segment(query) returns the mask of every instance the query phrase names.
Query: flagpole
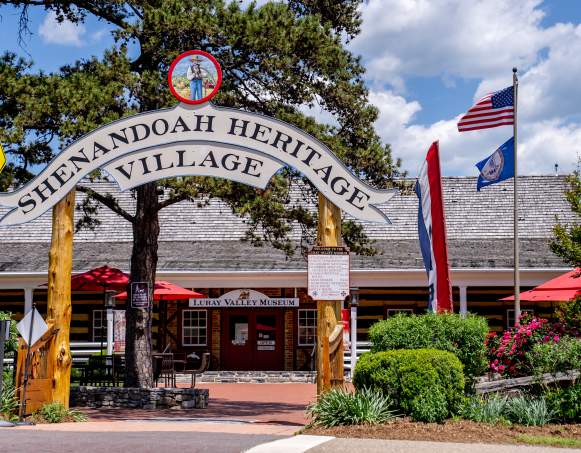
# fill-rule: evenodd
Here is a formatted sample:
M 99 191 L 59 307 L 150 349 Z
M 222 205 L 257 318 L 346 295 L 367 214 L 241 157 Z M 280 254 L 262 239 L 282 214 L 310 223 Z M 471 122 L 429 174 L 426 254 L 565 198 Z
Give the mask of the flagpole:
M 513 93 L 514 115 L 513 133 L 514 135 L 514 171 L 513 210 L 514 242 L 514 307 L 515 325 L 518 324 L 521 312 L 520 307 L 520 283 L 519 260 L 519 247 L 518 224 L 518 178 L 517 125 L 517 113 L 518 85 L 517 68 L 513 67 Z

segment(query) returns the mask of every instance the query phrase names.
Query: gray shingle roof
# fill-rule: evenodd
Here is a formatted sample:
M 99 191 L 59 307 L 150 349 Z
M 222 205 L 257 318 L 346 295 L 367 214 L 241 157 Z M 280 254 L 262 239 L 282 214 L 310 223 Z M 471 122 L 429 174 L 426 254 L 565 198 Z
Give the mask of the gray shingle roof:
M 159 269 L 169 270 L 282 269 L 303 269 L 306 264 L 301 256 L 286 260 L 284 256 L 268 247 L 256 248 L 241 242 L 245 229 L 244 220 L 231 213 L 229 207 L 214 199 L 209 205 L 201 208 L 190 202 L 182 202 L 160 211 L 161 228 Z M 476 177 L 448 177 L 443 179 L 443 184 L 451 266 L 456 268 L 473 267 L 508 267 L 512 265 L 512 181 L 507 181 L 476 192 Z M 526 176 L 519 178 L 520 200 L 520 230 L 523 267 L 559 267 L 564 264 L 550 253 L 548 246 L 556 216 L 564 223 L 577 222 L 564 197 L 566 186 L 565 178 L 560 176 Z M 391 219 L 392 225 L 364 223 L 365 229 L 370 238 L 376 240 L 380 255 L 373 257 L 354 257 L 353 268 L 422 268 L 417 238 L 417 197 L 412 195 L 396 195 L 383 209 Z M 81 231 L 75 235 L 74 270 L 83 270 L 107 263 L 127 269 L 129 261 L 132 236 L 129 224 L 106 208 L 101 208 L 99 216 L 102 224 L 93 231 Z M 51 217 L 50 212 L 33 221 L 20 226 L 0 227 L 1 242 L 0 271 L 38 271 L 47 269 L 47 253 L 50 236 Z M 120 193 L 115 183 L 100 182 L 89 184 L 98 192 L 115 194 L 124 208 L 132 212 L 134 201 L 131 192 Z M 6 208 L 0 208 L 0 217 L 6 212 Z M 295 239 L 299 238 L 298 228 L 294 235 Z

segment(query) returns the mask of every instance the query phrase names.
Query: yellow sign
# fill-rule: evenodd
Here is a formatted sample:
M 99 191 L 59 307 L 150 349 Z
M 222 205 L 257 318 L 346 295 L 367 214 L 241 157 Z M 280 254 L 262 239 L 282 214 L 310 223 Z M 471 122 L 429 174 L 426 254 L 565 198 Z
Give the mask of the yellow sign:
M 2 171 L 6 163 L 6 159 L 1 143 L 0 145 L 0 172 Z

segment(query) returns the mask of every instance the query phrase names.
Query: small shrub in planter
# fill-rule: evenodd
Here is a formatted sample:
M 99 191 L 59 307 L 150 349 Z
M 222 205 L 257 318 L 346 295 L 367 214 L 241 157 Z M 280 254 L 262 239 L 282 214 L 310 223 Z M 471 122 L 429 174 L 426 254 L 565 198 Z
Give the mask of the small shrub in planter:
M 368 389 L 363 389 L 354 393 L 348 391 L 343 389 L 333 389 L 319 396 L 317 401 L 308 407 L 307 414 L 312 418 L 312 424 L 327 427 L 346 425 L 375 424 L 384 423 L 394 418 L 394 413 L 392 410 L 392 403 L 390 399 L 382 393 Z
M 375 324 L 370 328 L 369 337 L 372 344 L 371 352 L 376 352 L 397 349 L 415 349 L 428 348 L 448 351 L 456 355 L 464 366 L 464 374 L 467 380 L 467 384 L 471 385 L 474 378 L 483 374 L 487 368 L 487 351 L 484 343 L 488 332 L 488 327 L 486 319 L 478 316 L 470 315 L 464 318 L 456 314 L 437 314 L 414 315 L 410 316 L 401 314 Z
M 353 382 L 357 389 L 369 388 L 379 390 L 392 399 L 396 407 L 401 413 L 409 415 L 416 421 L 439 422 L 457 413 L 461 406 L 465 384 L 462 364 L 456 356 L 450 352 L 432 349 L 418 349 L 416 350 L 397 350 L 363 354 L 357 363 Z

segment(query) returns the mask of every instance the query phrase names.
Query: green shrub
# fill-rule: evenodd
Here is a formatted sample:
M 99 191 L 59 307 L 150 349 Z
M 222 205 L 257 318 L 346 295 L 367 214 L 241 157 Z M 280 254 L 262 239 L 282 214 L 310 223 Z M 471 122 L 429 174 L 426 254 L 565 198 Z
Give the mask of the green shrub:
M 449 352 L 431 349 L 419 349 L 417 350 L 397 350 L 363 354 L 357 363 L 353 382 L 357 389 L 369 388 L 382 391 L 386 395 L 394 402 L 396 409 L 419 421 L 440 421 L 459 412 L 463 398 L 463 391 L 465 384 L 462 364 L 455 355 Z
M 477 396 L 467 399 L 462 409 L 461 414 L 463 418 L 473 421 L 483 423 L 497 423 L 506 421 L 505 413 L 508 403 L 508 397 L 494 394 L 494 395 L 487 397 Z
M 17 350 L 18 342 L 18 332 L 16 328 L 16 321 L 12 320 L 12 313 L 8 312 L 0 311 L 0 320 L 11 320 L 10 327 L 10 335 L 8 341 L 5 342 L 5 353 L 12 353 Z
M 544 397 L 536 398 L 537 399 L 524 396 L 520 396 L 509 399 L 505 413 L 510 421 L 516 423 L 528 426 L 541 426 L 546 424 L 553 420 L 555 414 Z
M 394 414 L 391 408 L 391 400 L 381 392 L 365 389 L 352 393 L 345 390 L 333 389 L 319 396 L 317 401 L 308 407 L 307 412 L 312 420 L 312 424 L 327 427 L 343 425 L 377 424 L 386 422 L 394 418 Z
M 581 422 L 581 382 L 577 382 L 576 384 L 566 388 L 561 388 L 554 390 L 550 390 L 545 393 L 545 397 L 550 407 L 554 412 L 556 418 L 563 422 L 569 423 L 576 422 Z
M 547 373 L 567 372 L 567 371 L 581 368 L 581 339 L 569 337 L 563 337 L 557 342 L 551 342 L 535 344 L 532 349 L 527 355 L 527 358 L 530 363 L 534 374 L 538 376 Z
M 428 314 L 416 316 L 408 316 L 401 314 L 375 324 L 370 328 L 369 337 L 372 344 L 371 352 L 376 352 L 397 349 L 413 349 L 430 348 L 448 351 L 456 355 L 464 366 L 464 373 L 470 386 L 474 378 L 483 374 L 488 368 L 485 340 L 489 329 L 485 318 L 470 315 L 464 318 L 455 314 Z
M 62 403 L 58 402 L 46 403 L 37 411 L 33 414 L 33 418 L 49 423 L 60 423 L 68 421 L 73 421 L 77 422 L 86 421 L 86 415 L 78 411 L 66 409 Z

